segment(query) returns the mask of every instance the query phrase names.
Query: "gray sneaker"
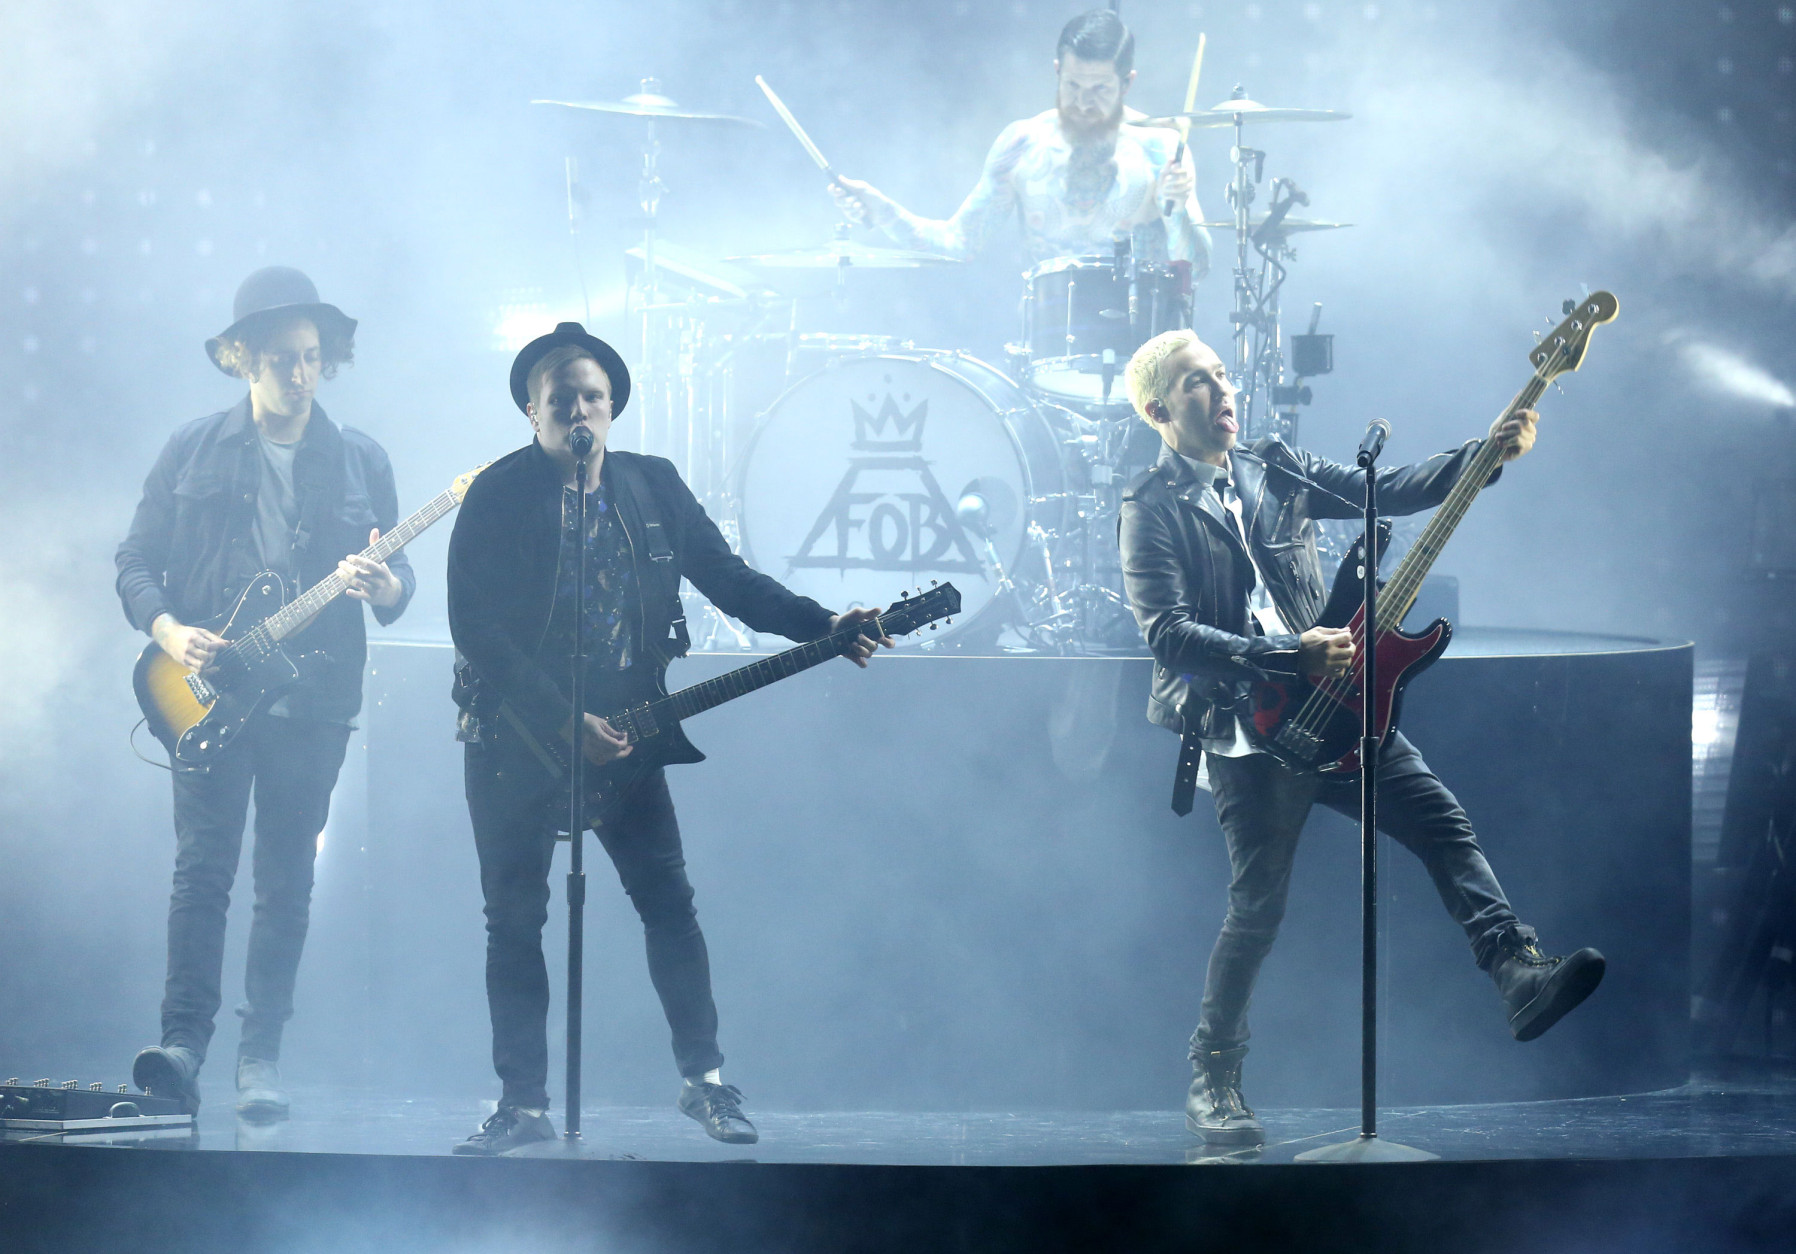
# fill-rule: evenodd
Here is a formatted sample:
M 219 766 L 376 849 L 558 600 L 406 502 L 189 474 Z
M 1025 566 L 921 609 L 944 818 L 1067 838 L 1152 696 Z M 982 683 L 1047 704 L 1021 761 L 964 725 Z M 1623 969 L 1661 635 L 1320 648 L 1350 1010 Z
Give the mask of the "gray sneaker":
M 289 1099 L 282 1085 L 277 1062 L 245 1057 L 238 1060 L 237 1071 L 238 1100 L 235 1111 L 241 1118 L 253 1123 L 271 1123 L 289 1118 Z
M 472 1136 L 452 1147 L 452 1153 L 456 1155 L 499 1156 L 533 1143 L 555 1139 L 556 1133 L 545 1111 L 525 1111 L 515 1107 L 500 1105 Z
M 136 1056 L 133 1066 L 133 1081 L 139 1089 L 150 1095 L 178 1100 L 184 1112 L 196 1116 L 200 1105 L 197 1077 L 203 1061 L 202 1055 L 194 1049 L 176 1045 L 145 1048 Z

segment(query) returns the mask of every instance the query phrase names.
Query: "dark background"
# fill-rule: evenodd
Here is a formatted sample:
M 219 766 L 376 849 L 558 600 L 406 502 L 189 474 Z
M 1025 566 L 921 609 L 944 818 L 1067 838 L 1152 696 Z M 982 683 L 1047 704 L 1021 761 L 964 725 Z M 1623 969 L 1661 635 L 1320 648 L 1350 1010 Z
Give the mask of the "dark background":
M 583 309 L 576 255 L 590 283 L 593 325 L 623 343 L 621 250 L 637 238 L 635 128 L 614 120 L 530 107 L 529 99 L 621 97 L 651 73 L 681 102 L 766 120 L 769 130 L 665 136 L 665 236 L 713 256 L 821 240 L 834 214 L 813 169 L 768 112 L 751 79 L 766 74 L 842 170 L 871 179 L 920 213 L 950 213 L 1001 125 L 1050 105 L 1052 42 L 1074 6 L 1028 3 L 526 4 L 108 5 L 27 0 L 0 17 L 0 569 L 7 638 L 0 662 L 0 1071 L 48 1074 L 126 1062 L 154 1033 L 170 849 L 166 778 L 130 757 L 129 662 L 142 643 L 117 612 L 111 559 L 149 462 L 175 425 L 233 403 L 242 391 L 203 358 L 243 275 L 273 261 L 301 266 L 361 324 L 356 363 L 321 393 L 331 416 L 368 431 L 391 451 L 406 509 L 526 436 L 503 382 L 517 340 Z M 1469 518 L 1446 557 L 1469 622 L 1693 639 L 1706 657 L 1769 639 L 1789 598 L 1743 577 L 1755 501 L 1788 481 L 1796 250 L 1790 165 L 1796 14 L 1777 4 L 1516 3 L 1125 4 L 1141 43 L 1132 104 L 1154 112 L 1178 103 L 1198 31 L 1209 36 L 1201 102 L 1221 100 L 1237 82 L 1269 104 L 1350 109 L 1352 122 L 1268 132 L 1269 168 L 1310 190 L 1313 214 L 1357 224 L 1304 242 L 1286 297 L 1291 316 L 1320 300 L 1339 363 L 1303 420 L 1307 444 L 1343 456 L 1371 416 L 1392 420 L 1391 458 L 1416 458 L 1481 432 L 1523 380 L 1530 334 L 1585 284 L 1619 294 L 1622 319 L 1599 333 L 1586 368 L 1547 398 L 1540 445 Z M 993 359 L 1011 330 L 1020 256 L 1002 249 L 958 271 L 875 280 L 843 312 L 818 304 L 816 327 L 904 335 Z M 387 639 L 442 640 L 441 528 L 414 546 L 420 595 Z M 430 834 L 455 855 L 405 868 L 467 899 L 468 831 L 454 823 Z M 1196 140 L 1200 198 L 1220 214 L 1228 141 L 1215 131 Z M 930 926 L 926 861 L 883 904 L 913 930 Z M 1229 299 L 1225 257 L 1198 293 L 1198 327 L 1219 337 Z M 578 156 L 588 202 L 578 243 L 567 234 L 563 159 Z M 645 1078 L 588 1085 L 596 1100 L 662 1100 Z M 1221 905 L 1216 869 L 1187 898 L 1207 934 Z M 814 816 L 816 845 L 879 815 L 829 811 Z M 864 955 L 868 980 L 904 979 L 903 949 Z M 343 795 L 367 787 L 368 738 L 356 737 Z M 959 711 L 998 744 L 1010 730 L 986 704 Z M 302 976 L 301 1010 L 321 1030 L 328 1010 Z M 997 933 L 965 959 L 977 969 L 1006 939 Z M 728 774 L 708 768 L 702 787 L 728 798 Z M 995 1094 L 942 1092 L 944 1103 L 978 1105 Z M 780 930 L 780 902 L 764 901 L 765 929 Z M 807 978 L 801 958 L 769 985 Z

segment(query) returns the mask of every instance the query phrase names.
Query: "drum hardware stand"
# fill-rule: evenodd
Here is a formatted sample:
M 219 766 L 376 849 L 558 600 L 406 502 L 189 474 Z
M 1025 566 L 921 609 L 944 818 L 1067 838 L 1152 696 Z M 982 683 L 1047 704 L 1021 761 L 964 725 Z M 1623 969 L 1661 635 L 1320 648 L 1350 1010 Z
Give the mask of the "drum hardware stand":
M 564 158 L 567 205 L 570 238 L 577 275 L 581 286 L 585 324 L 590 326 L 592 316 L 590 294 L 584 264 L 580 239 L 580 207 L 585 198 L 585 192 L 579 183 L 577 158 L 571 155 Z

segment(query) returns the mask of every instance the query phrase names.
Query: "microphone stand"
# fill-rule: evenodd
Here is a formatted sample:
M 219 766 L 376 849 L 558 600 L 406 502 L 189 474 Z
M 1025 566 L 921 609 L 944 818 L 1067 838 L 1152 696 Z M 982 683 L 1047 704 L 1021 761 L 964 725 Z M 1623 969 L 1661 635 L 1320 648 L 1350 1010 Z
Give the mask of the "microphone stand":
M 565 1138 L 571 1142 L 580 1139 L 583 982 L 583 918 L 586 886 L 583 859 L 586 819 L 584 727 L 587 668 L 585 600 L 587 505 L 587 461 L 592 442 L 589 430 L 577 425 L 573 431 L 586 434 L 585 440 L 571 439 L 576 456 L 576 552 L 573 606 L 574 627 L 571 654 L 571 701 L 573 709 L 573 752 L 570 773 L 569 819 L 570 867 L 567 879 L 568 928 L 566 1048 L 566 1093 Z
M 1365 476 L 1364 531 L 1362 566 L 1363 592 L 1361 680 L 1362 732 L 1359 744 L 1361 784 L 1361 894 L 1362 934 L 1361 1131 L 1356 1139 L 1299 1153 L 1295 1160 L 1307 1162 L 1411 1162 L 1437 1159 L 1433 1153 L 1379 1138 L 1376 1125 L 1377 1103 L 1377 969 L 1378 947 L 1377 789 L 1380 743 L 1378 738 L 1376 700 L 1377 588 L 1378 558 L 1376 459 L 1384 439 L 1373 440 L 1370 433 L 1356 459 Z

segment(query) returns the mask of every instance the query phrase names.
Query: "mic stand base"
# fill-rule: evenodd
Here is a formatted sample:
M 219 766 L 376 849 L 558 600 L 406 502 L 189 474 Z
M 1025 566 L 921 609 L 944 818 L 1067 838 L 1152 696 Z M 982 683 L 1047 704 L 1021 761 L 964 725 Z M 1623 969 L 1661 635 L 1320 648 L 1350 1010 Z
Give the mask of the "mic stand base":
M 1295 1161 L 1321 1163 L 1365 1163 L 1416 1162 L 1437 1160 L 1439 1156 L 1430 1152 L 1383 1139 L 1379 1136 L 1362 1134 L 1352 1140 L 1305 1151 L 1295 1156 Z

